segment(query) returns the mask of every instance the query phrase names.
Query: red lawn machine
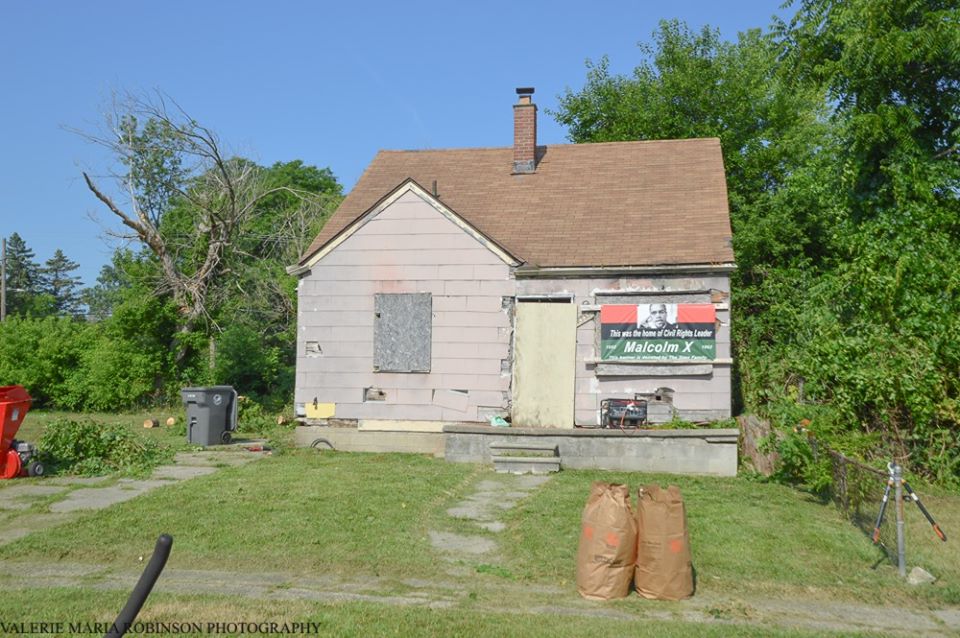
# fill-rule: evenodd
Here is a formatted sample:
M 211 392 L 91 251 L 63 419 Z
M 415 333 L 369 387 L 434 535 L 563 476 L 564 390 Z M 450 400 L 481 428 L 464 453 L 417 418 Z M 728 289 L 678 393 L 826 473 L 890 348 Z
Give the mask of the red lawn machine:
M 0 424 L 2 431 L 0 438 L 0 479 L 8 479 L 20 476 L 41 476 L 44 471 L 43 465 L 35 459 L 36 449 L 33 444 L 14 439 L 32 402 L 31 397 L 22 386 L 0 386 Z
M 0 426 L 2 426 L 2 438 L 0 438 L 0 479 L 7 479 L 19 476 L 41 476 L 44 470 L 42 464 L 36 460 L 31 460 L 37 452 L 34 445 L 13 439 L 33 401 L 23 386 L 0 386 Z M 123 609 L 106 634 L 104 638 L 122 638 L 134 625 L 135 619 L 156 582 L 168 559 L 172 546 L 172 537 L 163 533 L 158 539 L 152 556 Z

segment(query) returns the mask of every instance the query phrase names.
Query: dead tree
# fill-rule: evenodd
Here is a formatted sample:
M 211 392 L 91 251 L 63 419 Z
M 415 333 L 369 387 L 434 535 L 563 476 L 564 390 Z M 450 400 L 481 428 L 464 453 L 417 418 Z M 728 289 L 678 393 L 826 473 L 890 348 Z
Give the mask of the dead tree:
M 106 130 L 99 134 L 73 130 L 89 141 L 108 149 L 117 162 L 117 169 L 105 176 L 114 184 L 117 196 L 113 196 L 85 171 L 83 176 L 88 188 L 126 228 L 124 232 L 108 232 L 115 237 L 141 242 L 157 257 L 160 268 L 159 292 L 170 294 L 181 315 L 179 331 L 183 335 L 194 330 L 203 319 L 209 317 L 211 292 L 218 277 L 222 275 L 232 243 L 245 221 L 255 214 L 258 202 L 264 197 L 279 190 L 300 194 L 288 188 L 270 189 L 265 186 L 262 169 L 252 162 L 228 155 L 216 134 L 189 116 L 179 105 L 161 94 L 146 97 L 127 94 L 114 100 L 113 107 L 106 117 Z M 164 232 L 162 220 L 174 207 L 186 207 L 194 226 L 190 234 Z M 188 354 L 182 340 L 176 347 L 178 364 Z

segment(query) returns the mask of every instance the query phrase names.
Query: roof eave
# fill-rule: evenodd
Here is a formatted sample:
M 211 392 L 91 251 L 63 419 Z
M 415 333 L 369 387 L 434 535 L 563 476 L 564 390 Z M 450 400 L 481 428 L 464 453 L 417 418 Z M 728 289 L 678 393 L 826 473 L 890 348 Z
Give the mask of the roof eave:
M 670 274 L 728 274 L 736 270 L 735 262 L 731 262 L 680 264 L 644 265 L 640 266 L 574 266 L 552 267 L 538 267 L 530 265 L 520 267 L 515 270 L 516 279 L 559 278 L 624 276 Z

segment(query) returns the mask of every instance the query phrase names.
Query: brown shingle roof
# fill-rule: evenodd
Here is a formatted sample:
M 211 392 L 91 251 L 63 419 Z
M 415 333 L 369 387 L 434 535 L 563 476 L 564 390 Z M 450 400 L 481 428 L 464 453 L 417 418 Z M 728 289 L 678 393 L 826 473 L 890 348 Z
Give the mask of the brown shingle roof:
M 512 175 L 512 148 L 488 148 L 379 152 L 300 261 L 304 264 L 315 252 L 409 177 L 429 189 L 435 179 L 440 201 L 518 258 L 539 267 L 636 266 L 733 262 L 726 184 L 719 139 L 698 139 L 539 146 L 540 157 L 535 174 Z

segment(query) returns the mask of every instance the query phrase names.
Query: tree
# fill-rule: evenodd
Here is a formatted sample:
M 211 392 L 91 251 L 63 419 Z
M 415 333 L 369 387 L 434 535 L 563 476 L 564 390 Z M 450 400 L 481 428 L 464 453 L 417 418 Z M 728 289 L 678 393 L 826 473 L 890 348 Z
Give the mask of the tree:
M 86 294 L 93 313 L 104 319 L 130 303 L 130 294 L 153 294 L 176 307 L 177 330 L 168 336 L 175 355 L 173 367 L 144 366 L 173 371 L 185 382 L 206 383 L 222 376 L 223 365 L 217 367 L 215 355 L 219 350 L 230 360 L 237 360 L 232 344 L 242 344 L 251 334 L 256 335 L 265 356 L 252 358 L 262 379 L 249 382 L 255 371 L 248 366 L 243 378 L 261 396 L 288 401 L 295 353 L 289 345 L 295 337 L 295 281 L 285 273 L 285 267 L 294 263 L 341 200 L 341 188 L 331 172 L 294 161 L 266 167 L 228 153 L 215 133 L 189 116 L 169 99 L 159 94 L 151 99 L 131 95 L 116 103 L 107 120 L 107 132 L 100 134 L 78 132 L 90 141 L 108 148 L 117 160 L 117 169 L 110 174 L 112 192 L 105 186 L 108 182 L 83 173 L 87 186 L 125 230 L 113 235 L 138 243 L 141 249 L 115 256 L 114 263 L 102 272 L 97 285 Z M 154 321 L 153 326 L 160 331 L 167 323 Z M 160 380 L 156 388 L 170 385 Z
M 95 285 L 85 289 L 82 293 L 82 300 L 88 307 L 87 316 L 94 320 L 99 321 L 107 319 L 112 315 L 114 308 L 119 301 L 119 294 L 124 285 L 122 274 L 117 269 L 115 263 L 120 251 L 116 252 L 113 257 L 114 263 L 103 265 Z
M 30 299 L 39 293 L 40 273 L 40 267 L 34 260 L 34 253 L 17 233 L 13 233 L 7 240 L 6 259 L 7 313 L 11 315 L 25 315 L 32 307 Z
M 943 479 L 960 477 L 960 454 L 952 443 L 960 430 L 960 347 L 952 336 L 960 327 L 960 161 L 960 9 L 955 2 L 903 0 L 803 0 L 790 24 L 779 24 L 787 63 L 798 81 L 818 82 L 828 91 L 837 144 L 832 181 L 836 222 L 829 277 L 818 282 L 818 297 L 829 301 L 825 337 L 811 342 L 805 357 L 796 357 L 812 389 L 844 414 L 848 428 L 872 433 L 913 466 Z
M 235 379 L 252 394 L 274 398 L 289 396 L 293 388 L 296 351 L 289 345 L 296 342 L 296 279 L 286 274 L 286 267 L 297 262 L 341 200 L 341 187 L 329 169 L 319 169 L 296 160 L 288 163 L 277 163 L 264 171 L 266 182 L 275 192 L 263 199 L 260 206 L 261 213 L 245 225 L 225 279 L 227 295 L 221 307 L 223 333 L 218 336 L 217 359 L 214 373 L 218 380 Z M 255 348 L 245 348 L 251 336 L 256 336 Z
M 88 307 L 88 317 L 97 320 L 104 320 L 112 316 L 118 305 L 132 297 L 152 295 L 157 285 L 157 265 L 149 251 L 135 253 L 127 247 L 115 250 L 110 263 L 103 266 L 94 286 L 85 289 L 82 294 L 83 301 Z
M 67 258 L 61 250 L 57 249 L 52 258 L 46 261 L 41 273 L 42 291 L 50 296 L 53 300 L 56 313 L 60 315 L 76 315 L 80 313 L 80 292 L 81 278 L 70 274 L 78 268 L 79 264 Z
M 266 327 L 270 334 L 286 333 L 286 340 L 295 339 L 296 308 L 296 280 L 286 275 L 285 269 L 299 259 L 341 200 L 341 187 L 329 169 L 319 169 L 296 161 L 276 164 L 264 170 L 265 183 L 273 191 L 259 203 L 259 214 L 245 224 L 229 264 L 228 288 L 232 291 L 225 303 L 231 317 L 245 317 L 251 326 Z
M 129 206 L 123 209 L 84 172 L 84 178 L 90 191 L 133 233 L 123 238 L 139 240 L 153 252 L 159 262 L 165 291 L 171 294 L 182 316 L 180 332 L 188 333 L 207 312 L 207 293 L 211 283 L 219 275 L 225 249 L 234 237 L 239 223 L 248 215 L 262 192 L 258 177 L 250 164 L 226 156 L 216 135 L 175 106 L 171 110 L 162 96 L 153 101 L 129 95 L 107 120 L 112 137 L 87 135 L 88 139 L 104 146 L 114 153 L 124 170 L 116 176 Z M 179 258 L 184 246 L 194 244 L 188 238 L 164 236 L 159 227 L 168 208 L 177 204 L 194 208 L 199 213 L 195 231 L 205 245 L 204 253 L 197 267 L 186 269 Z M 182 347 L 177 359 L 187 355 Z
M 960 175 L 960 35 L 960 8 L 954 0 L 802 0 L 791 23 L 778 25 L 793 76 L 822 84 L 828 92 L 837 122 L 842 124 L 841 136 L 847 148 L 846 181 L 849 204 L 857 219 L 871 217 L 878 211 L 898 204 L 898 199 L 924 199 L 955 207 L 957 193 L 948 186 Z
M 118 159 L 121 169 L 112 176 L 125 201 L 119 202 L 109 194 L 87 173 L 83 174 L 88 188 L 130 232 L 121 236 L 125 239 L 139 241 L 153 253 L 159 265 L 159 292 L 170 294 L 181 316 L 176 360 L 181 363 L 189 352 L 187 336 L 200 322 L 212 318 L 210 295 L 218 279 L 225 271 L 228 258 L 244 224 L 257 213 L 257 206 L 264 197 L 276 191 L 265 184 L 263 172 L 255 163 L 229 156 L 215 133 L 192 118 L 176 104 L 161 95 L 151 99 L 129 95 L 116 104 L 107 121 L 109 132 L 103 135 L 83 134 L 90 141 L 106 147 Z M 166 220 L 175 210 L 180 225 Z

